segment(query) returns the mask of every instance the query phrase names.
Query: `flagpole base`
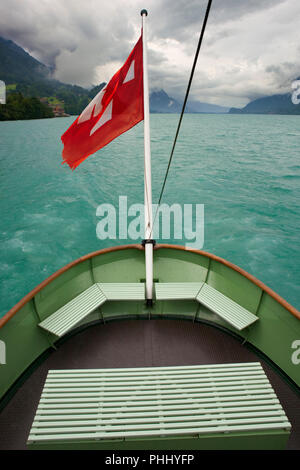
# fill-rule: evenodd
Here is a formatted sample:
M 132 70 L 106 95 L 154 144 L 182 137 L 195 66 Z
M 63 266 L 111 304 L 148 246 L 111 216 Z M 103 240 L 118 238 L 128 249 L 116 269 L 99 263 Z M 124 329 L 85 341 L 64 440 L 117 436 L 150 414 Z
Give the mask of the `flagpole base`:
M 156 244 L 156 240 L 152 239 L 143 239 L 141 243 L 144 248 L 146 244 L 152 244 L 153 246 L 153 248 Z

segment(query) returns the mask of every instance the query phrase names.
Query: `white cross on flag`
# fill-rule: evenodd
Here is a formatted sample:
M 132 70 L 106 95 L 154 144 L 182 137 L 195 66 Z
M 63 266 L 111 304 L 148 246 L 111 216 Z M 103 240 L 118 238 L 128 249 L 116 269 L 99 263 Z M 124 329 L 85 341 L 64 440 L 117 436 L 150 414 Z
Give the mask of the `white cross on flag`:
M 64 161 L 63 163 L 67 162 L 70 167 L 74 169 L 86 158 L 109 143 L 114 139 L 144 119 L 143 102 L 143 51 L 142 38 L 141 36 L 122 68 L 114 75 L 110 81 L 94 98 L 69 128 L 61 137 L 64 147 L 62 155 Z

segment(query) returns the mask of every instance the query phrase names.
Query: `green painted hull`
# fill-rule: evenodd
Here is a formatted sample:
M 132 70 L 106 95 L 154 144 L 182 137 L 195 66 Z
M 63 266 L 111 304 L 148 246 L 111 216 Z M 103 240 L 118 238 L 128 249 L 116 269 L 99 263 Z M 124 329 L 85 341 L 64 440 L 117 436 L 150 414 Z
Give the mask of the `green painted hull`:
M 159 282 L 197 282 L 204 281 L 251 312 L 258 316 L 258 321 L 242 331 L 238 331 L 215 314 L 193 300 L 185 301 L 179 300 L 155 301 L 153 307 L 148 308 L 143 301 L 114 301 L 105 303 L 101 308 L 101 313 L 96 311 L 87 316 L 77 327 L 83 327 L 91 323 L 99 321 L 146 318 L 172 318 L 206 322 L 239 336 L 252 345 L 282 371 L 288 379 L 298 387 L 300 386 L 300 365 L 291 359 L 294 352 L 292 346 L 293 342 L 300 339 L 300 316 L 298 312 L 260 283 L 246 273 L 227 262 L 207 253 L 185 250 L 181 248 L 161 245 L 154 252 L 154 278 Z M 0 398 L 4 397 L 14 384 L 35 361 L 58 341 L 57 337 L 50 334 L 38 327 L 39 323 L 96 282 L 141 282 L 145 278 L 144 251 L 138 244 L 95 253 L 88 255 L 64 268 L 40 285 L 0 321 L 0 338 L 6 344 L 6 364 L 0 366 Z M 254 435 L 220 436 L 215 435 L 201 438 L 145 440 L 138 441 L 115 441 L 105 443 L 106 449 L 196 449 L 231 449 L 242 448 L 246 449 L 259 448 L 263 449 L 284 448 L 289 434 L 282 432 L 271 436 L 262 434 L 258 441 Z M 102 443 L 91 443 L 83 442 L 76 444 L 76 448 L 101 448 Z M 58 443 L 56 448 L 72 448 L 71 444 Z M 48 446 L 39 445 L 40 449 Z
M 160 249 L 154 251 L 154 277 L 160 282 L 186 282 L 205 281 L 212 286 L 258 316 L 260 320 L 240 333 L 202 306 L 197 312 L 198 306 L 195 301 L 157 301 L 151 309 L 147 308 L 143 302 L 118 301 L 105 304 L 102 309 L 104 319 L 140 318 L 151 317 L 164 318 L 168 317 L 194 320 L 197 313 L 197 320 L 209 321 L 242 337 L 271 359 L 296 385 L 300 387 L 300 365 L 292 362 L 292 343 L 300 338 L 300 320 L 266 292 L 242 274 L 220 262 L 198 253 L 185 250 L 165 248 L 161 245 Z M 59 308 L 96 282 L 138 282 L 144 278 L 144 251 L 135 246 L 131 248 L 104 252 L 77 263 L 55 278 L 40 290 L 13 315 L 0 329 L 0 339 L 6 343 L 6 365 L 0 365 L 0 398 L 4 395 L 11 386 L 28 367 L 35 360 L 55 342 L 57 338 L 44 332 L 37 325 Z M 79 326 L 99 319 L 99 312 L 93 312 Z

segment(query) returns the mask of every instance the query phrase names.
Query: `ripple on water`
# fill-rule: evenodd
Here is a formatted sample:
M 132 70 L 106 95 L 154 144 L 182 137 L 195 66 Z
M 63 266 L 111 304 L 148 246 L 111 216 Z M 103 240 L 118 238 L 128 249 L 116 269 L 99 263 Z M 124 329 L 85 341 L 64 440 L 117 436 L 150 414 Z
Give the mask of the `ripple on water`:
M 203 248 L 227 259 L 252 273 L 297 307 L 300 307 L 300 294 L 298 286 L 300 249 L 300 200 L 298 196 L 300 172 L 299 155 L 299 116 L 271 116 L 185 115 L 166 186 L 163 201 L 167 203 L 205 203 L 205 242 Z M 113 245 L 133 242 L 129 240 L 100 240 L 96 238 L 96 207 L 103 202 L 118 205 L 119 195 L 127 195 L 129 204 L 143 201 L 143 124 L 138 125 L 89 158 L 72 173 L 66 165 L 62 165 L 60 137 L 75 118 L 11 122 L 1 122 L 0 174 L 1 252 L 0 262 L 1 316 L 32 288 L 65 264 L 89 252 Z M 153 194 L 153 202 L 157 201 L 167 164 L 178 120 L 178 115 L 151 115 Z M 161 242 L 186 243 L 172 239 Z

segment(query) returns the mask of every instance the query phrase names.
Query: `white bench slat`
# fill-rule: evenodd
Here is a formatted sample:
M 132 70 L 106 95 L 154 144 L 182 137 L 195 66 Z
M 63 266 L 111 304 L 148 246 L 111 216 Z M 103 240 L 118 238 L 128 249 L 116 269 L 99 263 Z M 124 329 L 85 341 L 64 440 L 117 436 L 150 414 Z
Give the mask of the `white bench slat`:
M 53 334 L 59 337 L 64 335 L 88 315 L 109 300 L 145 300 L 145 288 L 143 283 L 95 283 L 90 287 L 38 324 L 40 327 Z
M 145 288 L 144 283 L 99 283 L 97 284 L 108 300 L 145 300 Z
M 156 372 L 157 370 L 164 371 L 165 374 L 172 373 L 173 369 L 176 373 L 182 368 L 181 373 L 189 373 L 200 369 L 205 372 L 206 368 L 210 373 L 214 370 L 231 370 L 236 369 L 240 372 L 240 363 L 222 363 L 220 364 L 211 364 L 183 366 L 182 367 L 178 366 L 158 367 L 153 368 L 149 367 L 141 368 L 123 368 L 89 369 L 65 369 L 53 370 L 51 376 L 65 374 L 71 375 L 74 374 L 80 374 L 89 376 L 93 373 L 98 373 L 102 375 L 112 374 L 118 376 L 122 374 L 128 375 L 128 371 L 132 375 L 139 375 L 143 374 L 152 375 L 157 375 Z M 260 363 L 254 362 L 249 362 L 243 367 L 243 371 L 254 370 L 263 372 L 260 366 Z
M 258 383 L 254 386 L 244 373 L 249 371 L 249 363 L 235 364 L 235 369 L 241 373 L 230 378 L 236 385 L 233 390 L 224 392 L 224 381 L 216 381 L 215 373 L 219 370 L 222 378 L 222 367 L 212 366 L 212 374 L 209 381 L 206 377 L 209 366 L 197 369 L 199 380 L 204 377 L 207 382 L 205 389 L 195 392 L 195 388 L 190 388 L 190 383 L 184 383 L 185 373 L 184 367 L 178 367 L 176 376 L 168 390 L 167 382 L 174 373 L 177 367 L 165 368 L 149 368 L 149 374 L 141 375 L 139 383 L 131 391 L 125 386 L 122 392 L 115 397 L 111 390 L 116 377 L 107 375 L 105 369 L 96 370 L 104 379 L 95 396 L 94 385 L 83 396 L 78 397 L 77 388 L 81 388 L 82 384 L 80 379 L 83 374 L 93 374 L 95 370 L 77 370 L 71 374 L 80 377 L 77 384 L 67 382 L 63 384 L 63 391 L 58 393 L 62 386 L 61 381 L 55 382 L 61 376 L 59 371 L 49 371 L 41 398 L 27 443 L 70 441 L 74 442 L 97 439 L 136 438 L 170 436 L 207 435 L 225 432 L 232 432 L 236 433 L 250 431 L 260 432 L 289 430 L 291 426 L 260 364 L 255 362 L 251 364 L 258 373 Z M 117 382 L 127 384 L 139 369 L 124 369 Z M 153 383 L 149 381 L 149 377 L 156 378 L 156 387 L 153 391 Z M 83 386 L 89 389 L 88 382 Z M 145 372 L 145 367 L 140 372 Z
M 202 423 L 198 425 L 200 423 L 194 423 L 194 427 L 175 429 L 166 430 L 158 427 L 155 431 L 150 429 L 141 431 L 102 432 L 96 431 L 91 433 L 87 432 L 78 433 L 75 435 L 71 433 L 39 435 L 32 433 L 29 443 L 34 442 L 48 442 L 69 441 L 74 442 L 79 441 L 107 439 L 142 438 L 145 437 L 157 437 L 159 432 L 163 433 L 163 436 L 180 436 L 208 434 L 212 432 L 212 427 L 202 427 Z M 226 426 L 219 425 L 216 433 L 243 432 L 250 432 L 278 430 L 283 423 L 279 419 L 278 422 L 272 423 L 252 424 L 233 426 Z
M 40 327 L 57 336 L 60 337 L 65 334 L 90 313 L 100 306 L 106 301 L 106 297 L 96 284 L 94 284 L 48 317 L 39 324 Z
M 155 287 L 156 297 L 157 300 L 184 300 L 195 299 L 199 291 L 203 284 L 203 282 L 191 282 L 187 283 L 183 282 L 175 282 L 173 283 L 155 283 Z
M 204 305 L 238 330 L 242 330 L 253 323 L 258 320 L 258 317 L 211 286 L 203 282 L 196 283 L 192 282 L 180 283 L 155 283 L 156 300 L 173 300 L 177 299 L 188 300 L 195 300 Z
M 258 317 L 226 296 L 207 284 L 204 284 L 197 296 L 197 301 L 199 302 L 211 310 L 230 324 L 236 329 L 241 330 L 245 328 L 253 323 L 258 320 Z

